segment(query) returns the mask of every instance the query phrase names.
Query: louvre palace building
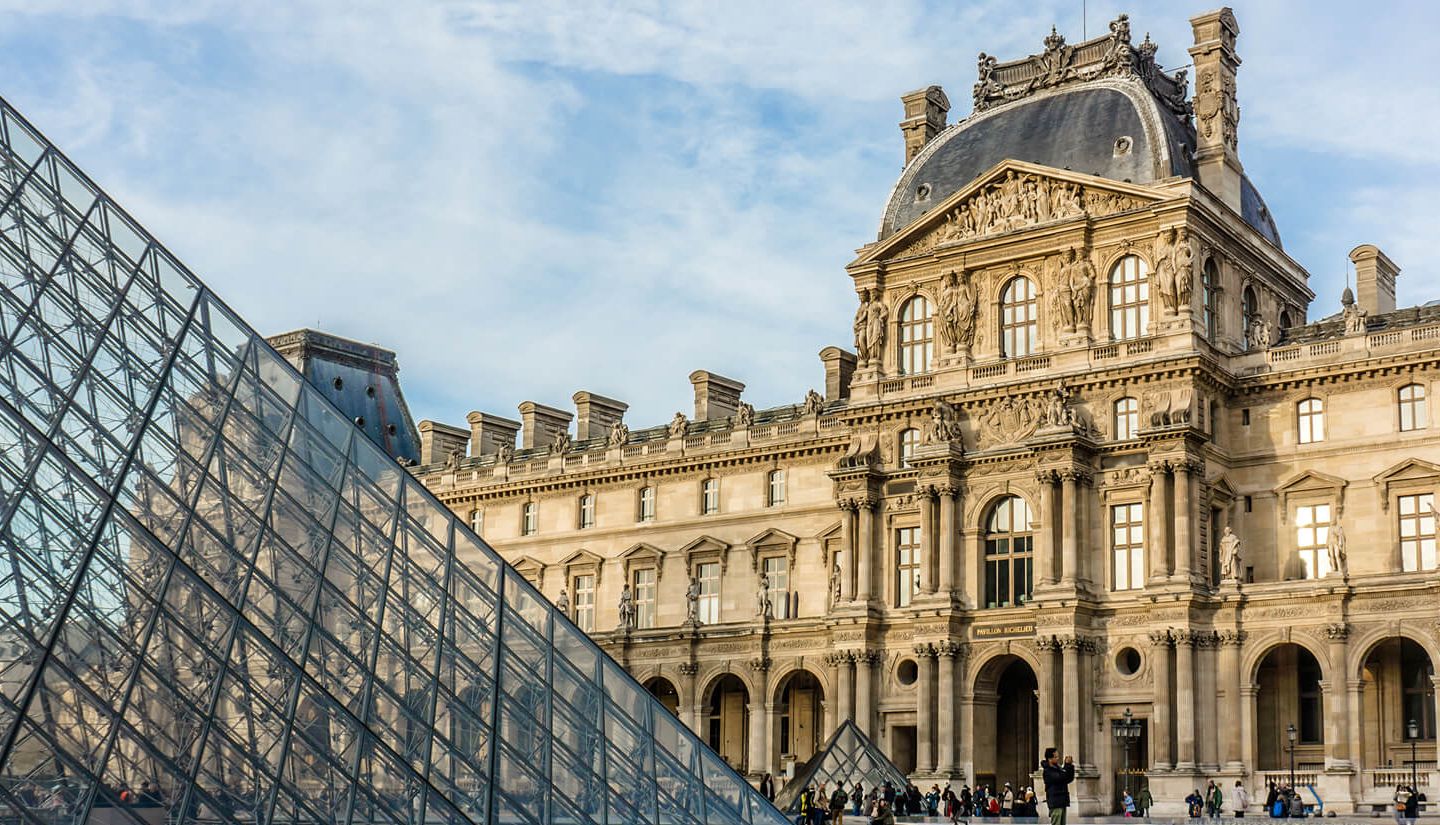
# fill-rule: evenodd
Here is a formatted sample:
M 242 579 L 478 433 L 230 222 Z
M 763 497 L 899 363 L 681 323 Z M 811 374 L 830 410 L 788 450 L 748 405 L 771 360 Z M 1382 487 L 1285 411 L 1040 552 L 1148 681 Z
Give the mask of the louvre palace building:
M 816 377 L 795 375 L 795 404 L 758 410 L 744 400 L 743 382 L 700 369 L 690 375 L 694 402 L 668 422 L 626 422 L 626 403 L 581 390 L 569 410 L 525 400 L 516 415 L 473 411 L 465 425 L 420 421 L 414 475 L 743 776 L 788 775 L 849 718 L 920 784 L 1029 782 L 1041 749 L 1054 744 L 1079 764 L 1078 811 L 1111 812 L 1125 775 L 1149 784 L 1159 812 L 1180 812 L 1180 799 L 1210 778 L 1257 789 L 1290 773 L 1331 812 L 1369 811 L 1415 774 L 1434 794 L 1440 610 L 1434 505 L 1440 482 L 1440 423 L 1428 403 L 1440 374 L 1440 307 L 1396 308 L 1397 262 L 1357 237 L 1353 291 L 1317 297 L 1241 163 L 1236 16 L 1224 8 L 1191 18 L 1193 74 L 1165 72 L 1123 15 L 1102 36 L 1072 45 L 1052 30 L 1039 53 L 1011 61 L 980 54 L 971 115 L 949 124 L 950 97 L 937 85 L 902 95 L 905 168 L 882 206 L 879 232 L 846 268 L 855 290 L 854 340 L 822 349 Z M 1114 732 L 1128 710 L 1140 727 L 1128 748 Z

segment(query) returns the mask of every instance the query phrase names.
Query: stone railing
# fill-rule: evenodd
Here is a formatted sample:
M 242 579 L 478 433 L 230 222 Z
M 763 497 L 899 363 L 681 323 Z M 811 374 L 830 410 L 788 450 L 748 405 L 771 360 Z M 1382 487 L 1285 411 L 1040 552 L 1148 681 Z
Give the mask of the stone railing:
M 1366 788 L 1380 788 L 1392 790 L 1399 785 L 1410 785 L 1413 777 L 1419 788 L 1433 787 L 1433 770 L 1428 768 L 1421 768 L 1412 773 L 1411 768 L 1387 768 L 1364 771 L 1365 783 Z
M 1271 780 L 1278 785 L 1289 785 L 1291 776 L 1290 770 L 1262 771 L 1255 771 L 1257 786 L 1263 789 Z M 1321 774 L 1317 771 L 1311 770 L 1297 770 L 1294 774 L 1296 786 L 1317 785 Z

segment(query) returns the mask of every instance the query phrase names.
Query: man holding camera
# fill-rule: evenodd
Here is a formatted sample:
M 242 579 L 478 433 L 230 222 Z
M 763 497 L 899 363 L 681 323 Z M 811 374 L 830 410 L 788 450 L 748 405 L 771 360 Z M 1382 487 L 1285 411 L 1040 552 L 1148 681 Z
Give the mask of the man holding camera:
M 1070 803 L 1069 784 L 1075 780 L 1075 768 L 1072 756 L 1066 756 L 1062 766 L 1057 748 L 1049 747 L 1044 751 L 1044 759 L 1041 763 L 1046 799 L 1051 825 L 1066 825 L 1066 812 Z

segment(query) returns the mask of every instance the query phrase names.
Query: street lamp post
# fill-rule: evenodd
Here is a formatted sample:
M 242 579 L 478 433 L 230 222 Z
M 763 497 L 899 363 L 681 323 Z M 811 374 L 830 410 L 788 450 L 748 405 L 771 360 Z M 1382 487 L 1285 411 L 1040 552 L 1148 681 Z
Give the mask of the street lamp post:
M 1410 742 L 1412 754 L 1411 762 L 1412 768 L 1412 774 L 1411 793 L 1417 792 L 1418 784 L 1418 773 L 1416 753 L 1417 741 L 1419 737 L 1419 728 L 1416 720 L 1411 719 L 1407 721 L 1406 730 Z
M 1294 763 L 1294 756 L 1298 732 L 1294 724 L 1292 723 L 1287 726 L 1287 732 L 1289 756 L 1289 768 L 1290 778 L 1289 785 L 1293 793 L 1296 788 L 1295 770 Z
M 1112 720 L 1112 734 L 1122 745 L 1124 754 L 1123 769 L 1123 790 L 1128 793 L 1130 789 L 1129 755 L 1132 744 L 1139 737 L 1141 725 L 1140 721 L 1134 719 L 1131 709 L 1126 708 L 1123 715 L 1123 719 Z

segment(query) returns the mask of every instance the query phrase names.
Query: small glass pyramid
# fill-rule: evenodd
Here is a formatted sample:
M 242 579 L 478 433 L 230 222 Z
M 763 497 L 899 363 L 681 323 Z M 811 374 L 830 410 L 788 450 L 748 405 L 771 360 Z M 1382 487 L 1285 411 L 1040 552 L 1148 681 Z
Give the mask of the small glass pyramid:
M 197 279 L 10 107 L 0 100 L 0 815 L 15 823 L 328 823 L 783 823 L 780 814 L 327 401 Z
M 800 793 L 807 787 L 812 786 L 818 789 L 823 783 L 831 792 L 842 784 L 848 794 L 856 781 L 860 782 L 867 793 L 887 781 L 899 792 L 909 784 L 907 778 L 850 719 L 845 719 L 832 735 L 824 747 L 802 766 L 776 796 L 775 806 L 791 815 L 799 812 Z M 855 804 L 852 798 L 847 810 Z

